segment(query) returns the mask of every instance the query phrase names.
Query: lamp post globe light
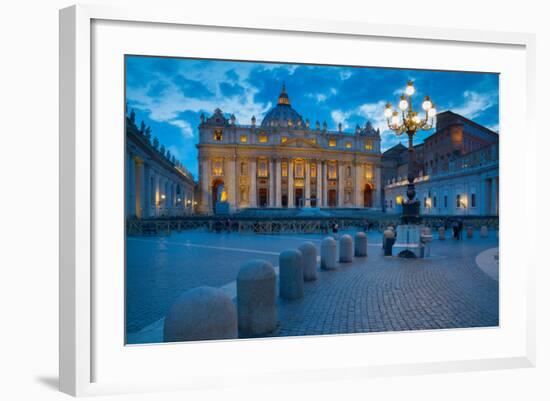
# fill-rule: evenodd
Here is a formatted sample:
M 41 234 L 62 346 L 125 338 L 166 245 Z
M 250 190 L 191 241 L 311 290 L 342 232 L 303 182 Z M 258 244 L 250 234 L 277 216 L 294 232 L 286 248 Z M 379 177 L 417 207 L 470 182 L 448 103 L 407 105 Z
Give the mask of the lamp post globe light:
M 402 224 L 418 224 L 420 221 L 420 202 L 416 199 L 415 184 L 414 186 L 416 154 L 413 145 L 413 139 L 418 130 L 429 130 L 433 128 L 436 114 L 436 109 L 429 96 L 425 96 L 422 106 L 423 112 L 418 112 L 413 110 L 412 97 L 416 91 L 413 82 L 409 80 L 405 89 L 404 94 L 400 97 L 396 110 L 389 102 L 386 106 L 384 113 L 389 128 L 399 136 L 406 133 L 408 137 L 408 165 L 407 178 L 408 182 L 406 194 L 407 198 L 402 201 Z

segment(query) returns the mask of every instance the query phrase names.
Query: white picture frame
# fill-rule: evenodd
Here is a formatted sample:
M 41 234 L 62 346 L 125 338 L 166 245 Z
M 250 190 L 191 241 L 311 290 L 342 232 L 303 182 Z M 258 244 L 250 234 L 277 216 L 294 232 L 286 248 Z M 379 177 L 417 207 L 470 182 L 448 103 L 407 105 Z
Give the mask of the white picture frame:
M 509 167 L 504 164 L 508 150 L 514 149 L 514 136 L 502 141 L 503 167 L 508 176 L 523 180 L 523 194 L 517 195 L 504 185 L 502 189 L 502 244 L 517 242 L 523 251 L 501 252 L 501 261 L 518 261 L 523 270 L 520 278 L 506 281 L 506 273 L 501 284 L 518 295 L 517 323 L 510 323 L 514 340 L 502 336 L 501 351 L 471 353 L 467 357 L 444 360 L 423 360 L 412 354 L 400 362 L 382 356 L 371 363 L 351 359 L 334 361 L 334 366 L 298 364 L 292 369 L 263 370 L 263 366 L 240 366 L 237 378 L 222 368 L 207 375 L 200 368 L 187 370 L 185 380 L 174 376 L 150 375 L 150 380 L 132 380 L 132 370 L 125 376 L 111 375 L 103 379 L 95 359 L 106 341 L 98 334 L 101 316 L 94 304 L 94 292 L 102 280 L 94 272 L 94 264 L 98 257 L 94 252 L 94 239 L 98 229 L 95 199 L 97 155 L 104 151 L 93 139 L 94 111 L 92 79 L 98 66 L 93 58 L 99 42 L 93 43 L 94 22 L 107 21 L 111 24 L 135 23 L 166 28 L 172 26 L 203 28 L 207 30 L 229 29 L 242 35 L 251 35 L 255 32 L 330 38 L 374 38 L 386 41 L 418 41 L 445 46 L 512 48 L 523 71 L 515 79 L 522 96 L 515 100 L 523 109 L 503 120 L 504 127 L 523 127 L 523 140 L 534 140 L 536 134 L 532 125 L 534 105 L 534 35 L 526 34 L 433 28 L 302 19 L 252 18 L 248 15 L 228 20 L 214 12 L 197 15 L 187 15 L 184 8 L 173 10 L 154 8 L 117 8 L 101 5 L 79 5 L 60 10 L 60 390 L 75 396 L 140 391 L 207 388 L 213 385 L 245 385 L 247 380 L 291 382 L 299 371 L 300 380 L 390 375 L 526 367 L 535 365 L 535 324 L 534 245 L 506 230 L 504 223 L 514 225 L 523 222 L 528 229 L 534 225 L 535 207 L 526 207 L 520 212 L 506 207 L 511 203 L 528 206 L 528 198 L 535 199 L 536 184 L 534 171 L 535 159 L 520 152 L 517 166 Z M 244 344 L 248 352 L 262 354 L 264 348 L 272 347 L 270 353 L 289 351 L 298 345 L 301 351 L 312 357 L 322 349 L 327 350 L 327 362 L 342 343 L 342 336 L 325 336 L 316 339 L 260 340 L 237 342 L 202 343 L 186 346 L 185 351 L 193 358 L 210 350 L 237 358 Z M 457 330 L 438 333 L 417 332 L 405 334 L 410 347 L 422 343 L 422 336 L 437 336 L 442 341 L 471 342 L 486 335 L 486 341 L 494 341 L 495 331 L 488 333 L 472 330 Z M 134 364 L 142 357 L 158 362 L 169 358 L 170 345 L 128 348 L 120 340 L 120 347 L 133 358 Z M 376 337 L 359 335 L 344 337 L 346 342 L 357 348 L 366 341 L 377 341 L 384 336 L 401 336 L 387 332 Z M 507 345 L 506 341 L 513 341 L 513 352 L 503 352 Z M 510 195 L 510 203 L 505 202 L 504 194 Z M 500 96 L 507 96 L 505 85 Z M 508 304 L 501 297 L 501 307 Z M 507 325 L 496 330 L 507 331 Z

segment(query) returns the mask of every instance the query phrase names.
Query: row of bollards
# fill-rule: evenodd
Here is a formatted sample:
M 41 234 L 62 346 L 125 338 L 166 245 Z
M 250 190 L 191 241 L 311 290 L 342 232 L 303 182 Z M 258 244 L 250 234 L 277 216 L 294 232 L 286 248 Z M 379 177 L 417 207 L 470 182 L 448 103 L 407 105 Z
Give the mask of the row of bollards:
M 445 227 L 441 226 L 438 230 L 438 239 L 441 240 L 445 240 L 446 238 L 446 231 Z M 483 225 L 480 229 L 480 237 L 483 238 L 488 238 L 489 234 L 488 227 Z M 471 240 L 474 236 L 474 229 L 471 225 L 466 228 L 466 237 Z
M 164 324 L 164 342 L 221 339 L 232 339 L 240 337 L 254 337 L 272 333 L 277 326 L 276 289 L 276 273 L 270 262 L 257 259 L 245 263 L 238 272 L 236 283 L 237 295 L 236 307 L 229 296 L 220 289 L 209 287 L 200 287 L 184 292 L 172 306 L 166 316 Z M 317 260 L 317 248 L 310 242 L 304 242 L 296 249 L 285 250 L 279 254 L 279 296 L 286 300 L 296 300 L 304 297 L 304 282 L 318 279 Z M 339 241 L 339 263 L 351 263 L 354 257 L 367 257 L 367 235 L 359 231 L 355 236 L 355 243 L 350 235 L 343 235 Z M 321 270 L 334 270 L 337 266 L 337 242 L 333 237 L 327 237 L 321 241 Z

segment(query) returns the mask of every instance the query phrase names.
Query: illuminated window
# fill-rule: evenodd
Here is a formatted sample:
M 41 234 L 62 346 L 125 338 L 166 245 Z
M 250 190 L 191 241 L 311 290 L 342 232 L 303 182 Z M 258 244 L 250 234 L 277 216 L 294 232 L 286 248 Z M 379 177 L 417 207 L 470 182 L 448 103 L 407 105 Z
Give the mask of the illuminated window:
M 372 181 L 373 175 L 373 170 L 372 165 L 365 165 L 365 177 L 368 181 Z
M 214 159 L 212 167 L 212 171 L 214 176 L 222 176 L 223 174 L 223 160 L 221 159 Z
M 317 143 L 317 139 L 315 138 L 311 138 L 310 141 L 311 144 L 315 145 Z
M 286 143 L 288 138 L 286 136 L 282 136 L 284 137 L 281 137 L 281 143 L 284 143 L 282 144 Z
M 262 143 L 267 143 L 268 140 L 267 135 L 263 134 L 262 133 L 259 137 L 259 142 Z
M 223 132 L 222 129 L 215 129 L 214 132 L 214 140 L 217 141 L 222 141 L 223 136 Z
M 312 178 L 316 178 L 317 174 L 316 169 L 316 165 L 315 163 L 311 163 L 310 168 L 310 175 Z
M 352 147 L 352 143 L 350 142 L 346 142 L 345 146 L 348 150 L 349 149 Z
M 365 149 L 367 150 L 371 150 L 373 149 L 373 145 L 372 140 L 367 140 L 365 143 Z
M 241 135 L 240 138 L 240 142 L 243 143 L 247 143 L 247 136 L 245 135 Z
M 332 147 L 336 147 L 336 139 L 334 138 L 330 138 L 329 141 L 329 146 Z
M 400 195 L 398 195 L 395 200 L 395 202 L 397 205 L 401 205 L 403 201 L 403 197 Z
M 337 162 L 333 161 L 330 161 L 328 167 L 328 178 L 331 179 L 336 179 L 338 178 L 337 169 Z
M 281 164 L 281 176 L 283 177 L 287 177 L 288 175 L 288 165 L 286 161 L 283 161 Z
M 258 163 L 258 177 L 262 177 L 263 178 L 268 177 L 268 164 L 267 160 L 263 159 L 260 159 Z

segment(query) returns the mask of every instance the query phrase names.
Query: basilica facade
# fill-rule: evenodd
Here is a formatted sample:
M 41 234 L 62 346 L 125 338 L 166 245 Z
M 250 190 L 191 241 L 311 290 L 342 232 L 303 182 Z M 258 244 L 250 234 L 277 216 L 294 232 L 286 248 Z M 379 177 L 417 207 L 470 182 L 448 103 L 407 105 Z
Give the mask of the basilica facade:
M 231 212 L 247 208 L 320 208 L 367 208 L 380 209 L 382 203 L 380 133 L 367 122 L 364 127 L 357 126 L 354 132 L 343 132 L 341 124 L 336 131 L 328 129 L 326 122 L 310 124 L 292 106 L 284 85 L 276 104 L 259 123 L 253 115 L 248 125 L 239 124 L 233 115 L 227 118 L 219 108 L 209 117 L 202 115 L 199 130 L 198 156 L 199 162 L 199 178 L 196 196 L 198 200 L 198 212 L 210 213 L 216 210 L 216 202 L 226 202 Z

